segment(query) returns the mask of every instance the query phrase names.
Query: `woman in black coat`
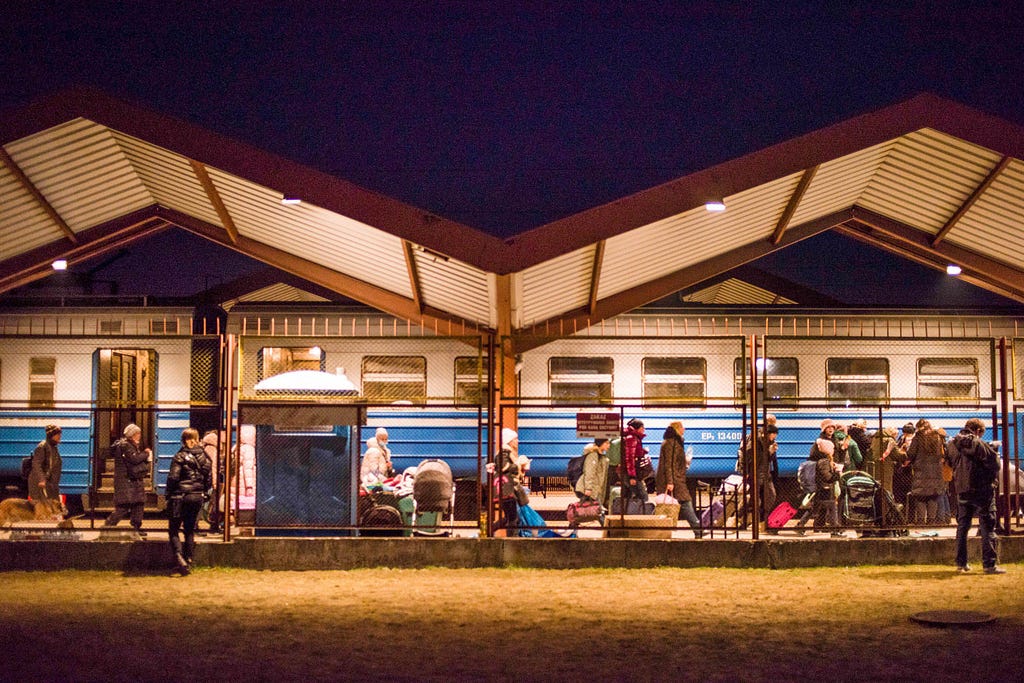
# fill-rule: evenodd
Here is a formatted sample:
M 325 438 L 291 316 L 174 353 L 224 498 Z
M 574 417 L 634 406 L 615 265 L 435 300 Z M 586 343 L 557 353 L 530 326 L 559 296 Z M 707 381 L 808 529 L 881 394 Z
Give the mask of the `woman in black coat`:
M 192 427 L 182 431 L 182 446 L 172 459 L 166 487 L 169 513 L 169 541 L 174 552 L 178 570 L 184 575 L 189 574 L 194 555 L 196 522 L 205 499 L 212 486 L 212 465 L 200 442 L 198 431 Z M 178 533 L 183 527 L 185 539 L 183 546 Z
M 113 527 L 128 514 L 131 525 L 141 537 L 147 535 L 142 530 L 145 496 L 145 479 L 150 467 L 151 448 L 141 449 L 141 429 L 133 423 L 123 429 L 123 438 L 116 441 L 111 449 L 111 455 L 114 461 L 114 498 L 115 508 L 104 522 L 104 527 Z

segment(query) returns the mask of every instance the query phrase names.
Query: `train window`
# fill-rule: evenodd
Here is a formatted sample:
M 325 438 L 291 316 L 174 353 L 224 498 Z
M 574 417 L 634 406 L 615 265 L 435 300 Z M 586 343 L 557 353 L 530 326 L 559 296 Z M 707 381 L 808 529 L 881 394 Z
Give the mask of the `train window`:
M 683 402 L 704 405 L 706 397 L 707 374 L 705 358 L 695 357 L 647 357 L 642 360 L 642 370 L 643 396 L 645 403 L 672 402 Z
M 759 358 L 757 362 L 757 386 L 759 403 L 768 405 L 793 400 L 799 397 L 799 364 L 797 358 L 785 357 L 771 357 L 769 358 Z M 749 380 L 747 380 L 748 360 L 744 358 L 735 358 L 734 363 L 734 394 L 737 400 L 743 400 L 747 397 L 749 389 Z
M 31 407 L 41 407 L 50 408 L 54 406 L 55 386 L 55 374 L 56 358 L 52 357 L 30 357 L 29 402 Z
M 455 403 L 462 405 L 481 405 L 484 400 L 484 387 L 487 381 L 488 371 L 488 360 L 486 356 L 472 356 L 470 357 L 456 357 L 454 364 L 454 377 Z
M 826 362 L 827 403 L 829 407 L 847 406 L 851 404 L 887 404 L 889 397 L 889 361 L 885 358 L 829 358 Z
M 979 395 L 978 362 L 973 358 L 919 358 L 917 362 L 917 395 L 919 399 L 950 402 L 959 401 L 978 401 Z
M 326 365 L 326 359 L 323 351 L 319 346 L 307 347 L 265 347 L 260 350 L 257 357 L 257 381 L 286 372 L 301 370 L 314 370 L 325 371 Z
M 427 396 L 427 382 L 426 359 L 420 356 L 365 356 L 362 360 L 362 382 L 364 395 L 369 402 L 383 402 L 408 401 L 415 403 L 425 403 Z
M 173 319 L 150 319 L 150 330 L 151 334 L 162 334 L 175 335 L 179 333 L 179 320 L 175 318 Z
M 553 404 L 567 404 L 585 402 L 610 402 L 612 398 L 612 379 L 614 363 L 611 357 L 550 357 L 549 362 L 549 394 Z

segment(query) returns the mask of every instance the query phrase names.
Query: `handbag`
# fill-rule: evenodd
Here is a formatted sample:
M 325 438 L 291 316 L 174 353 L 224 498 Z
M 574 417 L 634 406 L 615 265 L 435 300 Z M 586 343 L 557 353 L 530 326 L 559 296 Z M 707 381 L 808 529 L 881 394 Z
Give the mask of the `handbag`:
M 643 452 L 637 456 L 635 468 L 636 468 L 636 478 L 639 482 L 655 476 L 655 472 L 652 461 L 648 453 Z
M 601 520 L 601 506 L 596 500 L 585 500 L 572 503 L 567 507 L 566 514 L 570 526 L 577 526 L 582 523 Z

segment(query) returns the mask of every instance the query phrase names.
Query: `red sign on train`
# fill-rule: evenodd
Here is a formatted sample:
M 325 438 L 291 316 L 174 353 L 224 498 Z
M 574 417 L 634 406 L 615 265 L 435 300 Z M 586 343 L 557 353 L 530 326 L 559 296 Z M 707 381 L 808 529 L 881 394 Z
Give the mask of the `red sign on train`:
M 581 412 L 576 414 L 576 429 L 578 438 L 616 438 L 621 436 L 620 413 L 598 412 Z

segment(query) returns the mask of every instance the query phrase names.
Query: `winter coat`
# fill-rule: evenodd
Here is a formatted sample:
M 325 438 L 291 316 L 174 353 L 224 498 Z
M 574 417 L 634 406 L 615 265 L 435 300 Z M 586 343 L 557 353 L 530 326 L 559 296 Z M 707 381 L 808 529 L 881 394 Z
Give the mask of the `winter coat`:
M 665 431 L 659 455 L 659 461 L 656 474 L 656 492 L 665 493 L 669 484 L 673 485 L 672 496 L 681 502 L 691 500 L 686 477 L 688 466 L 686 458 L 684 439 L 673 428 L 669 427 Z
M 62 460 L 57 445 L 47 439 L 40 442 L 33 451 L 32 458 L 32 467 L 28 487 L 29 496 L 36 500 L 47 498 L 59 499 L 59 487 L 62 471 Z M 38 483 L 41 479 L 46 481 L 45 492 L 41 491 Z
M 840 479 L 840 474 L 835 468 L 833 461 L 824 453 L 819 450 L 816 444 L 812 446 L 809 459 L 816 461 L 815 471 L 816 489 L 814 496 L 815 500 L 824 501 L 835 500 L 835 483 Z M 825 438 L 823 431 L 821 438 Z
M 115 442 L 111 450 L 111 454 L 114 461 L 114 503 L 118 505 L 140 503 L 145 502 L 145 475 L 148 470 L 149 454 L 140 448 L 131 439 L 123 438 Z
M 946 459 L 954 471 L 954 486 L 958 497 L 982 505 L 989 505 L 994 495 L 994 487 L 999 471 L 999 459 L 995 450 L 988 444 L 969 431 L 964 429 L 950 441 L 946 449 Z
M 858 444 L 841 429 L 837 429 L 833 435 L 833 440 L 836 446 L 835 460 L 843 463 L 845 470 L 853 470 L 861 468 L 863 458 Z
M 872 439 L 873 435 L 869 435 L 865 428 L 854 425 L 848 428 L 847 433 L 853 441 L 857 444 L 859 452 L 864 461 L 870 461 L 874 459 L 872 455 L 871 448 Z
M 183 445 L 174 456 L 171 463 L 166 485 L 167 496 L 172 497 L 190 494 L 205 494 L 212 486 L 212 463 L 200 444 L 190 448 Z
M 594 444 L 588 444 L 583 450 L 584 457 L 583 474 L 576 483 L 575 490 L 582 497 L 587 490 L 591 490 L 591 497 L 605 507 L 608 484 L 609 458 L 604 454 L 600 453 L 599 447 Z
M 932 429 L 917 431 L 908 451 L 908 461 L 912 467 L 912 483 L 910 493 L 916 496 L 934 496 L 944 492 L 947 488 L 942 476 L 942 460 L 945 454 L 944 444 L 938 432 Z
M 637 460 L 643 453 L 643 448 L 642 437 L 636 429 L 630 426 L 623 433 L 622 446 L 623 444 L 622 463 L 620 466 L 620 479 L 628 483 L 628 479 L 637 479 L 636 468 Z

